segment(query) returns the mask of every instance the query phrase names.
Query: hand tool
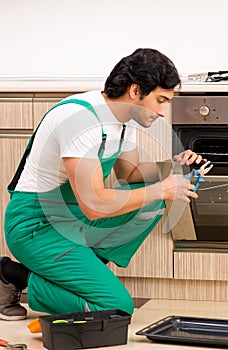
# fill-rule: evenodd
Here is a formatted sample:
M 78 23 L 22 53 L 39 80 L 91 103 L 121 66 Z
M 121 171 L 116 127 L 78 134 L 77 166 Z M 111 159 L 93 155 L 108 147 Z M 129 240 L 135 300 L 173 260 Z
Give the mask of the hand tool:
M 184 176 L 189 179 L 190 179 L 194 177 L 197 177 L 194 190 L 192 191 L 195 192 L 196 192 L 199 186 L 200 181 L 201 182 L 204 182 L 204 176 L 212 169 L 213 165 L 214 164 L 209 164 L 212 162 L 208 161 L 202 165 L 199 169 L 192 169 L 192 171 L 188 174 Z
M 0 340 L 0 346 L 4 346 L 9 343 L 8 341 L 1 339 Z
M 4 347 L 9 350 L 12 349 L 22 350 L 26 350 L 27 349 L 27 345 L 22 343 L 23 344 L 12 344 L 8 341 L 1 339 L 0 340 L 0 346 Z
M 27 345 L 22 343 L 23 344 L 11 344 L 9 343 L 5 345 L 5 348 L 9 350 L 13 350 L 11 349 L 18 350 L 25 350 L 27 349 Z

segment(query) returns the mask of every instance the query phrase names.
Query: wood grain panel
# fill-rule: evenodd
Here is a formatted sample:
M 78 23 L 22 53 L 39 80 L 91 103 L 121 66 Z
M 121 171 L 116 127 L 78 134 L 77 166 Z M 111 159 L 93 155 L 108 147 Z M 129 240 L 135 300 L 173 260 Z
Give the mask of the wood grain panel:
M 174 278 L 179 279 L 209 280 L 221 280 L 228 281 L 228 253 L 216 252 L 174 252 Z
M 153 278 L 138 278 L 120 277 L 120 279 L 128 290 L 132 297 L 137 298 L 164 299 L 189 300 L 199 300 L 226 301 L 227 303 L 228 297 L 228 281 L 216 281 L 194 280 L 185 280 Z
M 154 229 L 141 246 L 132 259 L 127 269 L 118 268 L 113 264 L 109 264 L 112 271 L 119 276 L 129 276 L 172 278 L 173 276 L 173 241 L 170 233 L 163 233 L 163 219 Z M 171 153 L 172 135 L 170 125 L 170 105 L 168 111 L 168 122 L 160 118 L 147 129 L 139 127 L 137 129 L 137 140 L 140 158 L 140 161 L 159 161 L 171 158 Z
M 33 111 L 34 125 L 34 129 L 35 129 L 43 117 L 46 112 L 53 106 L 58 103 L 61 99 L 61 98 L 57 99 L 53 100 L 55 101 L 34 101 L 33 104 Z
M 32 98 L 28 101 L 23 101 L 15 99 L 9 99 L 9 101 L 3 100 L 5 99 L 0 99 L 0 129 L 32 129 L 33 127 L 33 121 L 32 102 Z
M 39 123 L 46 112 L 53 106 L 62 100 L 69 96 L 74 95 L 77 93 L 72 91 L 72 92 L 44 92 L 35 92 L 34 94 L 33 101 L 33 105 L 34 125 L 34 130 L 36 127 Z
M 147 129 L 141 127 L 137 127 L 137 131 L 138 147 L 140 158 L 141 161 L 154 161 L 152 162 L 162 161 L 172 158 L 172 135 L 171 126 L 164 120 L 160 118 L 149 128 Z
M 0 165 L 1 169 L 0 176 L 0 191 L 1 195 L 0 208 L 0 226 L 1 230 L 0 235 L 1 238 L 0 255 L 9 255 L 9 252 L 5 242 L 4 233 L 4 216 L 6 207 L 9 200 L 9 195 L 7 191 L 7 186 L 12 178 L 13 175 L 18 165 L 25 148 L 27 144 L 29 135 L 22 137 L 15 135 L 15 137 L 10 137 L 6 134 L 5 137 L 1 136 L 0 139 Z
M 173 242 L 170 234 L 166 234 L 162 233 L 162 223 L 159 223 L 154 229 L 144 242 L 140 248 L 133 257 L 127 269 L 119 268 L 113 264 L 110 264 L 111 269 L 116 275 L 121 276 L 133 276 L 148 277 L 173 278 L 173 256 L 172 252 L 173 248 Z

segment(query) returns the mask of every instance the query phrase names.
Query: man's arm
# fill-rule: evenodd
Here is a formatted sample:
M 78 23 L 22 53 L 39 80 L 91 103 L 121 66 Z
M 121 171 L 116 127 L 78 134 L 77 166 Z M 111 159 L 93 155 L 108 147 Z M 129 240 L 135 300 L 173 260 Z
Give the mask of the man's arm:
M 148 162 L 139 162 L 139 155 L 136 147 L 134 150 L 126 152 L 122 152 L 119 157 L 115 164 L 114 168 L 115 174 L 118 180 L 124 180 L 130 183 L 148 182 L 151 183 L 159 181 L 159 177 L 158 168 L 156 163 Z
M 179 199 L 189 203 L 189 196 L 196 198 L 199 196 L 190 190 L 194 190 L 194 185 L 191 185 L 189 180 L 184 178 L 183 176 L 172 175 L 163 181 L 152 185 L 131 190 L 122 190 L 105 188 L 104 186 L 102 169 L 99 160 L 90 159 L 68 158 L 63 158 L 64 164 L 73 192 L 83 213 L 91 220 L 95 220 L 101 218 L 118 216 L 138 209 L 158 199 L 171 199 L 169 200 Z
M 160 188 L 154 189 L 153 194 L 145 190 L 145 188 L 133 190 L 121 190 L 105 188 L 103 180 L 103 175 L 101 166 L 99 160 L 90 159 L 68 158 L 64 158 L 63 160 L 68 177 L 75 196 L 82 211 L 89 219 L 94 220 L 100 218 L 117 216 L 138 209 L 154 200 L 161 198 L 162 192 Z
M 122 152 L 119 157 L 115 164 L 114 168 L 116 176 L 118 180 L 124 180 L 129 183 L 147 182 L 151 183 L 159 181 L 159 170 L 156 163 L 148 162 L 139 162 L 139 155 L 136 147 L 134 150 L 126 152 Z M 197 154 L 191 150 L 186 150 L 177 155 L 175 155 L 172 159 L 180 163 L 180 165 L 185 165 L 183 164 L 189 165 L 193 163 L 199 164 L 202 161 L 206 161 L 206 159 L 202 159 L 202 156 Z

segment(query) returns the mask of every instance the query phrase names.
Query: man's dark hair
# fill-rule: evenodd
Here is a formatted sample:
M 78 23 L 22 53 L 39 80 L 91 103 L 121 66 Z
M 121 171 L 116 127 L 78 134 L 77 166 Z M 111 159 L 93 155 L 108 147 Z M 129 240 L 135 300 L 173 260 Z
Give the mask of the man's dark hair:
M 140 87 L 142 97 L 147 95 L 158 86 L 164 89 L 172 89 L 181 84 L 179 75 L 176 68 L 171 60 L 163 54 L 156 50 L 147 48 L 141 48 L 136 50 L 130 55 L 121 59 L 115 66 L 108 77 L 105 83 L 104 91 L 109 98 L 116 98 L 122 96 L 132 84 L 138 84 Z

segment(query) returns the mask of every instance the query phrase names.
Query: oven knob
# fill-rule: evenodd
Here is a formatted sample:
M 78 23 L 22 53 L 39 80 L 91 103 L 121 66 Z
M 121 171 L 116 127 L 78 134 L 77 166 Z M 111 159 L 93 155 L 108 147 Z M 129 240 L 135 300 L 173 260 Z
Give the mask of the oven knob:
M 199 111 L 200 115 L 201 115 L 205 117 L 205 116 L 209 115 L 210 111 L 209 107 L 208 107 L 204 105 L 205 106 L 201 106 L 199 109 Z

